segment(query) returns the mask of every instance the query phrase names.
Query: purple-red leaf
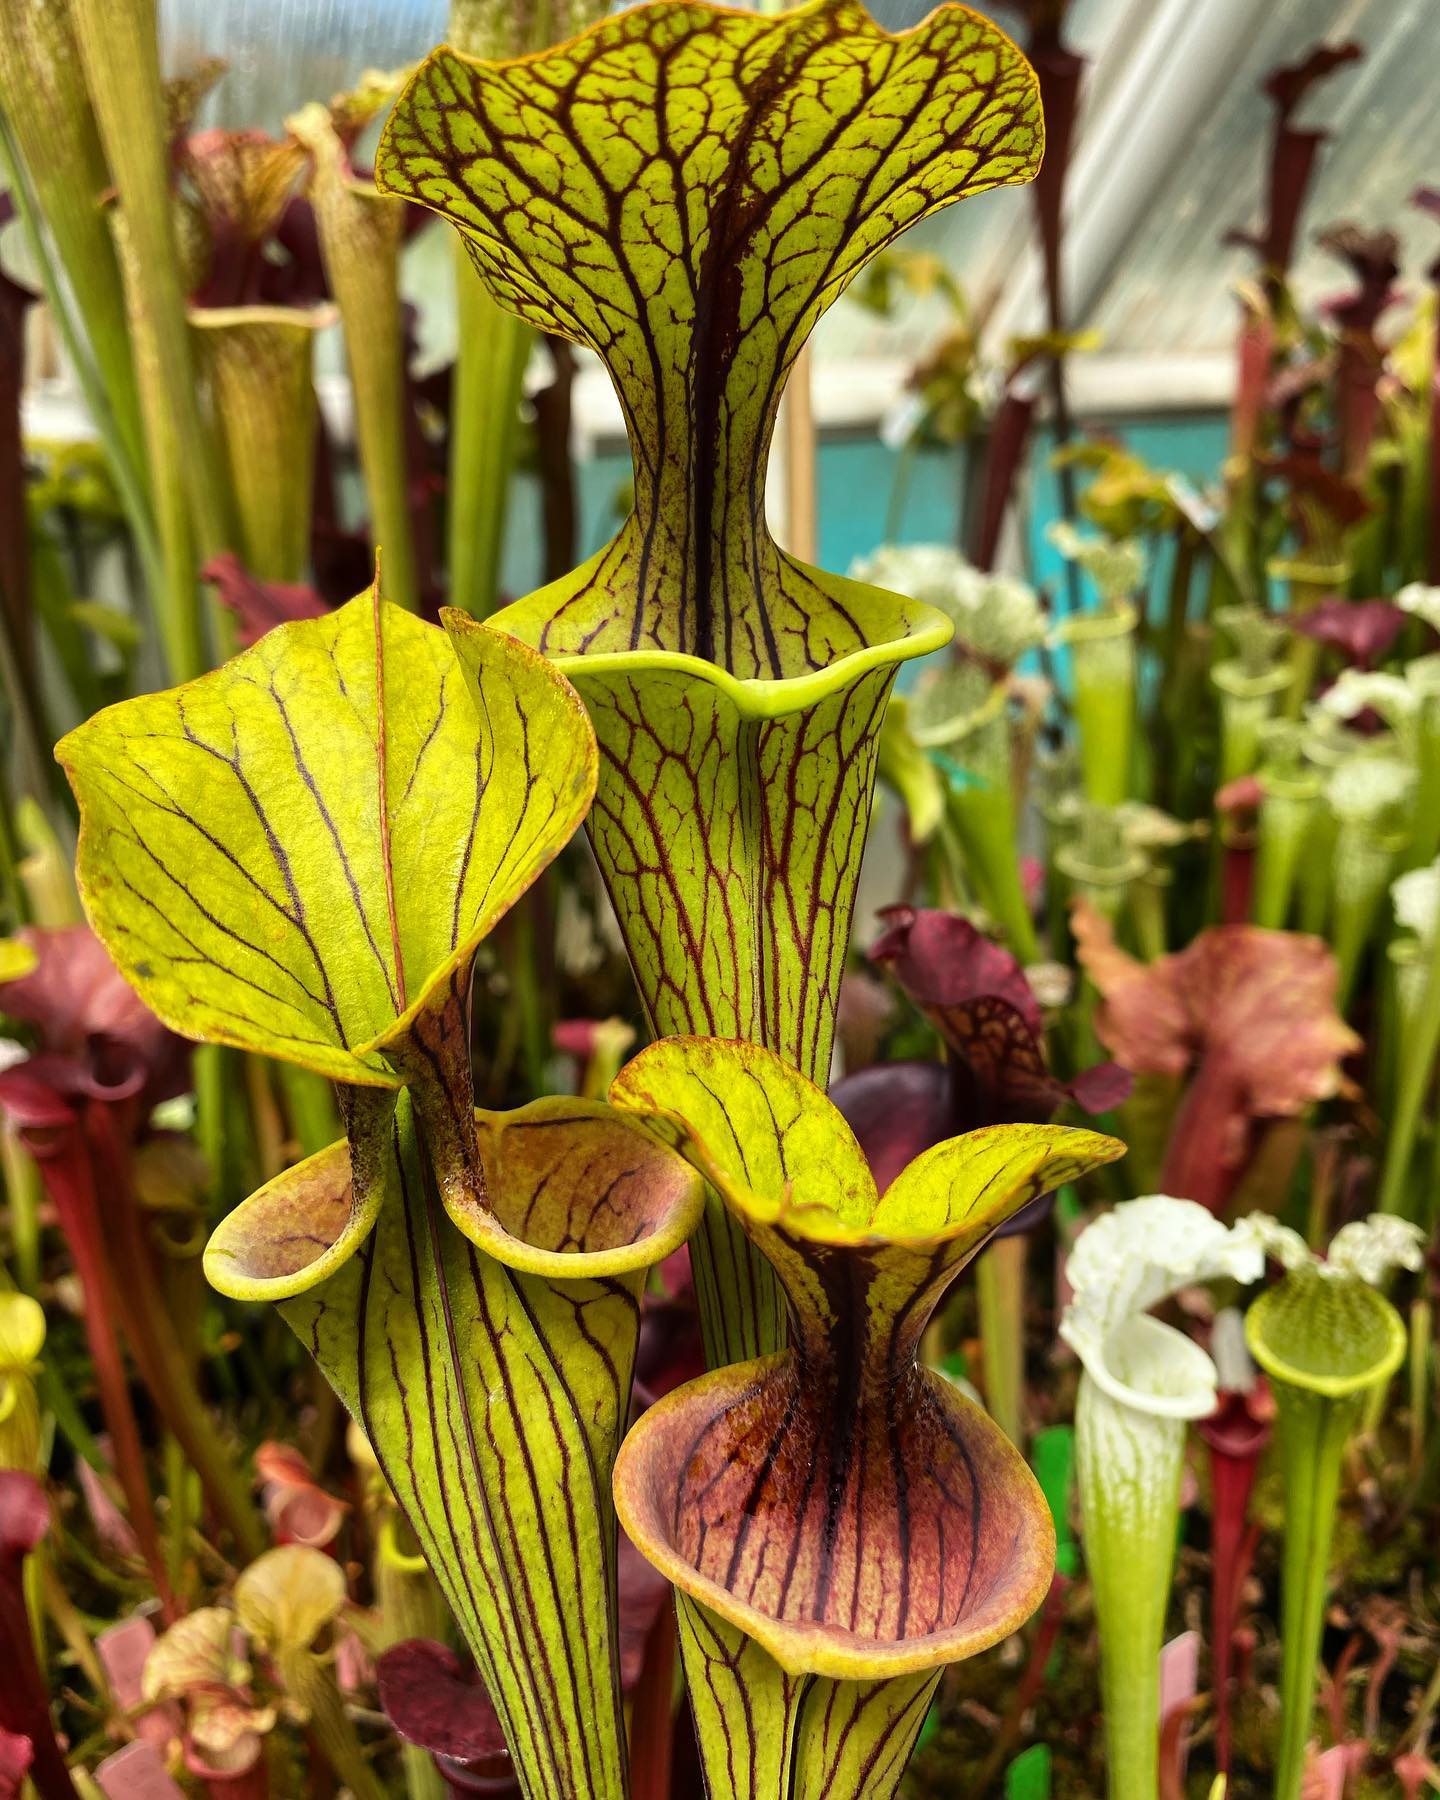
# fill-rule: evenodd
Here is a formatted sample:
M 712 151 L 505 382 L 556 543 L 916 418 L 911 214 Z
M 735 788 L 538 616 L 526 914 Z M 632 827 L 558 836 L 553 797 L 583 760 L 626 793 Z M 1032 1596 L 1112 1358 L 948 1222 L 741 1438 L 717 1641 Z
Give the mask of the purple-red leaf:
M 0 985 L 0 1015 L 34 1027 L 41 1052 L 28 1064 L 34 1078 L 47 1080 L 57 1092 L 116 1099 L 142 1094 L 152 1104 L 183 1089 L 187 1047 L 160 1023 L 121 976 L 105 948 L 86 925 L 47 929 L 26 928 L 20 935 L 36 954 L 38 963 L 27 975 Z
M 887 929 L 871 950 L 872 960 L 887 968 L 944 1039 L 951 1061 L 954 1097 L 948 1135 L 985 1124 L 1047 1122 L 1067 1099 L 1090 1112 L 1104 1110 L 1129 1093 L 1125 1074 L 1109 1064 L 1068 1085 L 1050 1073 L 1045 1058 L 1043 1013 L 1018 961 L 958 914 L 899 906 L 886 910 Z
M 840 1080 L 831 1088 L 831 1098 L 852 1129 L 863 1150 L 878 1189 L 883 1193 L 908 1164 L 925 1150 L 955 1134 L 955 1096 L 950 1071 L 941 1063 L 901 1061 L 877 1064 Z
M 241 648 L 248 648 L 275 626 L 303 619 L 318 618 L 330 609 L 315 589 L 305 583 L 289 584 L 263 581 L 249 573 L 235 553 L 227 550 L 211 560 L 201 571 L 201 578 L 215 585 L 219 601 L 235 618 L 238 625 L 237 637 Z
M 1329 946 L 1317 938 L 1241 924 L 1211 927 L 1184 950 L 1144 965 L 1116 946 L 1110 922 L 1082 901 L 1074 908 L 1073 923 L 1080 961 L 1102 998 L 1094 1022 L 1100 1039 L 1131 1072 L 1192 1078 L 1171 1136 L 1161 1183 L 1166 1194 L 1197 1199 L 1219 1212 L 1248 1160 L 1255 1120 L 1293 1116 L 1310 1103 L 1335 1093 L 1342 1082 L 1341 1061 L 1361 1043 L 1335 1010 L 1339 971 Z
M 1319 233 L 1316 240 L 1321 248 L 1349 265 L 1357 284 L 1355 292 L 1330 309 L 1340 322 L 1350 328 L 1368 331 L 1372 329 L 1381 311 L 1397 297 L 1392 286 L 1400 271 L 1399 239 L 1392 230 L 1369 232 L 1351 222 L 1342 222 Z
M 477 1674 L 444 1645 L 418 1637 L 396 1644 L 378 1657 L 377 1670 L 380 1704 L 398 1733 L 409 1742 L 427 1750 L 470 1765 L 489 1764 L 488 1773 L 503 1774 L 511 1763 L 499 1719 Z
M 1358 42 L 1350 40 L 1337 44 L 1318 44 L 1296 63 L 1278 67 L 1271 71 L 1262 84 L 1263 90 L 1275 103 L 1278 117 L 1282 123 L 1288 124 L 1293 113 L 1312 87 L 1346 64 L 1363 58 L 1364 50 Z
M 1037 1037 L 1043 1028 L 1042 1012 L 1017 960 L 958 914 L 900 906 L 884 910 L 887 928 L 869 952 L 872 960 L 888 970 L 916 1003 L 927 1014 L 950 1043 L 952 1030 L 962 1038 L 966 1029 L 954 1013 L 981 998 L 1002 1002 L 1019 1015 L 1028 1030 Z
M 870 951 L 872 961 L 887 969 L 939 1032 L 947 1047 L 946 1065 L 909 1062 L 879 1064 L 840 1080 L 831 1098 L 854 1130 L 881 1193 L 923 1151 L 959 1133 L 995 1123 L 1047 1123 L 1067 1100 L 1092 1114 L 1108 1110 L 1128 1096 L 1132 1077 L 1114 1064 L 1102 1064 L 1067 1083 L 1052 1075 L 1045 1060 L 1043 1014 L 1017 960 L 958 914 L 900 906 L 884 910 L 887 927 Z M 1047 1195 L 1001 1227 L 998 1236 L 1031 1228 L 1049 1209 Z
M 1349 665 L 1365 670 L 1374 669 L 1384 658 L 1407 623 L 1408 615 L 1400 608 L 1382 599 L 1354 601 L 1331 595 L 1308 611 L 1291 615 L 1288 621 L 1291 628 L 1338 652 Z

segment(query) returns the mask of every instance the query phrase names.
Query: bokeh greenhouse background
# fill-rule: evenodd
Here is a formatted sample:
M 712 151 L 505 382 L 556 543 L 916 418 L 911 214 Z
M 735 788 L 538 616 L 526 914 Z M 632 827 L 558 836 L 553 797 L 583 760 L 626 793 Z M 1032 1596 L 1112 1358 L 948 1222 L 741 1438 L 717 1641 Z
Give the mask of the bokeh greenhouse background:
M 1077 0 L 1067 13 L 1067 38 L 1089 62 L 1069 188 L 1065 276 L 1070 328 L 1097 333 L 1097 349 L 1070 359 L 1068 380 L 1077 417 L 1124 433 L 1152 465 L 1203 478 L 1223 457 L 1237 315 L 1233 287 L 1249 273 L 1246 251 L 1223 243 L 1227 230 L 1255 226 L 1262 197 L 1271 109 L 1260 87 L 1267 71 L 1323 41 L 1355 40 L 1366 53 L 1308 98 L 1303 120 L 1328 131 L 1292 280 L 1304 301 L 1343 288 L 1345 271 L 1313 242 L 1319 226 L 1354 217 L 1400 233 L 1406 280 L 1418 288 L 1435 230 L 1408 202 L 1437 165 L 1433 71 L 1440 66 L 1440 7 L 1427 0 Z M 402 66 L 445 35 L 446 0 L 160 0 L 162 46 L 175 73 L 213 56 L 226 62 L 226 76 L 205 102 L 198 123 L 279 131 L 287 114 L 310 98 L 346 89 L 364 69 Z M 816 339 L 815 405 L 820 431 L 820 559 L 841 568 L 887 535 L 898 456 L 883 442 L 909 370 L 947 324 L 940 301 L 908 300 L 883 322 L 847 299 L 824 320 Z M 999 359 L 1009 338 L 1041 327 L 1042 285 L 1027 193 L 998 190 L 919 226 L 905 242 L 938 254 L 961 281 L 984 351 Z M 582 549 L 594 550 L 614 528 L 616 497 L 630 470 L 604 371 L 589 363 L 576 392 Z M 911 474 L 898 534 L 912 541 L 955 541 L 964 509 L 964 459 L 927 451 Z M 422 303 L 427 358 L 443 363 L 454 345 L 448 243 L 437 221 L 408 250 L 407 290 Z M 1037 579 L 1054 579 L 1062 563 L 1044 535 L 1059 506 L 1044 432 L 1032 444 L 1027 554 Z M 535 584 L 536 496 L 523 478 L 513 506 L 504 582 L 516 594 Z M 46 435 L 74 414 L 74 395 L 63 378 L 32 399 L 32 415 Z M 931 9 L 920 0 L 876 0 L 872 16 L 892 30 L 913 26 Z M 334 342 L 320 349 L 331 415 L 345 417 L 341 349 Z M 1023 39 L 1024 22 L 1014 6 L 979 7 Z

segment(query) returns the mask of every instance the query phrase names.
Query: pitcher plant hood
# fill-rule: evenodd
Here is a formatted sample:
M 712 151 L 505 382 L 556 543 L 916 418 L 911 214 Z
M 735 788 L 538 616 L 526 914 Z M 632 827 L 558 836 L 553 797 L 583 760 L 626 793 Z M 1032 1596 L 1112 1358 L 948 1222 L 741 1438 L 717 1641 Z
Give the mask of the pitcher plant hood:
M 189 1036 L 275 1055 L 355 1086 L 399 1087 L 403 1079 L 390 1055 L 422 1012 L 465 984 L 477 945 L 557 853 L 585 815 L 595 784 L 595 741 L 577 696 L 555 669 L 517 640 L 481 626 L 454 638 L 382 602 L 378 588 L 331 615 L 281 627 L 216 671 L 182 687 L 113 705 L 71 733 L 56 748 L 81 804 L 78 879 L 92 925 L 126 978 L 160 1019 Z

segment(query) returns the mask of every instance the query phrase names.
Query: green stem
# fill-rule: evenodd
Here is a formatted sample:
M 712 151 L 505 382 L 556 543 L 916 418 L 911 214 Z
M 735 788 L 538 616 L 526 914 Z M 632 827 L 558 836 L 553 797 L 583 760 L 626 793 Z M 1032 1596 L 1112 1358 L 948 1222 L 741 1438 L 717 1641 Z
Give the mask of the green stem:
M 1299 900 L 1299 922 L 1301 930 L 1311 935 L 1325 935 L 1330 921 L 1334 896 L 1332 875 L 1339 824 L 1329 806 L 1322 804 L 1314 811 L 1298 862 Z
M 499 308 L 484 288 L 462 242 L 455 247 L 459 344 L 456 362 L 448 505 L 448 562 L 451 602 L 482 618 L 497 607 L 509 492 L 519 430 L 519 407 L 533 333 L 521 320 Z
M 1163 875 L 1152 870 L 1138 876 L 1129 884 L 1128 893 L 1129 912 L 1135 930 L 1138 949 L 1143 959 L 1148 962 L 1156 960 L 1168 952 L 1168 941 L 1165 902 L 1167 882 Z
M 1320 794 L 1319 780 L 1309 772 L 1296 775 L 1268 770 L 1262 778 L 1264 793 L 1261 805 L 1253 903 L 1253 922 L 1269 929 L 1282 929 L 1288 921 L 1298 873 Z
M 324 1077 L 287 1062 L 275 1064 L 291 1132 L 305 1156 L 316 1154 L 344 1134 L 332 1086 Z
M 237 515 L 239 552 L 248 571 L 262 581 L 293 583 L 303 578 L 310 547 L 314 454 L 318 415 L 312 372 L 315 333 L 335 320 L 333 308 L 255 307 L 193 309 L 190 318 L 197 363 L 203 373 Z
M 1410 1473 L 1417 1476 L 1424 1464 L 1427 1432 L 1430 1421 L 1431 1366 L 1434 1335 L 1434 1313 L 1429 1299 L 1419 1298 L 1412 1305 L 1410 1314 L 1408 1378 L 1410 1421 Z
M 82 70 L 68 0 L 32 0 L 7 10 L 6 31 L 0 35 L 0 141 L 6 175 L 45 294 L 121 492 L 123 502 L 140 501 L 130 521 L 138 541 L 150 529 L 144 499 L 145 447 L 123 297 L 102 200 L 111 182 Z M 52 241 L 65 277 L 60 280 L 50 254 Z
M 0 161 L 50 313 L 81 388 L 87 412 L 102 446 L 140 562 L 149 596 L 159 595 L 163 587 L 163 562 L 148 498 L 137 409 L 136 445 L 122 425 L 113 403 L 126 383 L 133 391 L 135 378 L 127 353 L 123 385 L 112 368 L 108 373 L 97 368 L 87 346 L 74 323 L 65 286 L 57 274 L 39 220 L 39 212 L 15 150 L 8 120 L 0 113 Z
M 1337 1010 L 1343 1015 L 1347 1012 L 1362 959 L 1386 895 L 1387 885 L 1395 864 L 1396 844 L 1367 823 L 1341 822 L 1336 834 L 1330 938 L 1338 967 Z
M 1039 948 L 1020 873 L 1007 696 L 1003 685 L 998 683 L 984 704 L 959 735 L 946 740 L 935 752 L 946 778 L 947 808 L 964 850 L 966 866 L 981 901 L 1000 927 L 1014 955 L 1025 965 L 1039 960 Z
M 1408 665 L 1408 679 L 1420 695 L 1416 728 L 1416 754 L 1417 780 L 1410 842 L 1401 859 L 1403 868 L 1415 868 L 1431 862 L 1440 850 L 1440 653 L 1416 660 Z
M 1285 700 L 1285 713 L 1291 720 L 1298 720 L 1313 689 L 1319 665 L 1320 641 L 1297 631 L 1292 637 L 1289 651 L 1290 681 Z M 1293 610 L 1297 613 L 1309 612 L 1336 584 L 1292 577 L 1290 583 Z M 1333 572 L 1340 580 L 1348 576 L 1348 568 L 1338 568 Z
M 1099 1634 L 1109 1800 L 1155 1800 L 1159 1775 L 1159 1663 L 1175 1548 L 1185 1439 L 1184 1422 L 1156 1417 L 1114 1400 L 1087 1375 L 1081 1379 L 1076 1418 L 1076 1443 L 1086 1559 L 1092 1583 Z
M 545 1089 L 545 1069 L 550 1043 L 546 1017 L 545 994 L 537 944 L 535 908 L 544 890 L 544 876 L 512 912 L 506 922 L 513 932 L 514 957 L 511 968 L 512 996 L 520 1022 L 520 1039 L 527 1090 L 542 1093 Z
M 865 1683 L 795 1675 L 785 1672 L 760 1645 L 683 1593 L 677 1603 L 681 1645 L 709 1796 L 716 1800 L 888 1800 L 896 1793 L 940 1676 L 938 1670 Z
M 224 1047 L 213 1045 L 197 1045 L 192 1054 L 192 1073 L 196 1105 L 196 1140 L 208 1167 L 210 1194 L 224 1202 L 227 1198 L 227 1142 L 230 1087 L 237 1073 L 236 1052 Z
M 1026 1239 L 1023 1233 L 997 1239 L 976 1261 L 976 1280 L 982 1343 L 987 1410 L 1013 1442 L 1022 1446 L 1024 1438 L 1024 1290 Z
M 71 0 L 71 12 L 96 120 L 132 251 L 142 309 L 153 327 L 164 412 L 180 465 L 179 474 L 188 492 L 201 556 L 206 559 L 231 546 L 230 520 L 216 452 L 201 412 L 186 320 L 186 307 L 174 234 L 168 111 L 161 72 L 154 0 Z
M 1440 1045 L 1440 931 L 1435 932 L 1430 947 L 1430 966 L 1416 1016 L 1405 1034 L 1399 1062 L 1394 1112 L 1391 1118 L 1379 1195 L 1379 1206 L 1383 1212 L 1409 1214 L 1409 1180 L 1417 1134 Z
M 1395 936 L 1385 947 L 1384 979 L 1380 987 L 1378 1025 L 1375 1035 L 1374 1070 L 1370 1091 L 1382 1118 L 1393 1118 L 1396 1100 L 1396 1086 L 1406 1038 L 1419 1009 L 1428 975 L 1423 942 L 1412 935 Z
M 1362 1408 L 1364 1394 L 1334 1400 L 1283 1382 L 1275 1382 L 1285 1499 L 1284 1558 L 1282 1576 L 1282 1629 L 1281 1732 L 1274 1787 L 1275 1800 L 1300 1800 L 1314 1710 L 1316 1681 L 1328 1588 L 1329 1559 L 1337 1509 L 1343 1450 Z
M 1023 965 L 1039 961 L 1040 951 L 1021 877 L 1013 808 L 1008 787 L 1002 789 L 950 791 L 949 808 L 965 854 L 965 861 L 982 903 L 1000 929 L 1013 953 Z
M 901 444 L 896 457 L 885 517 L 885 541 L 892 544 L 900 541 L 907 504 L 918 452 L 919 437 L 912 435 Z
M 369 505 L 372 541 L 382 557 L 382 586 L 387 599 L 414 612 L 420 605 L 420 581 L 412 526 L 407 459 L 405 337 L 399 282 L 399 262 L 405 207 L 352 174 L 346 150 L 324 108 L 311 104 L 287 122 L 315 160 L 311 189 L 326 272 L 342 320 L 353 402 L 355 431 Z
M 1163 732 L 1163 753 L 1157 756 L 1157 801 L 1173 814 L 1187 816 L 1183 809 L 1176 765 L 1179 748 L 1191 734 L 1185 705 L 1188 673 L 1185 654 L 1191 589 L 1199 540 L 1189 525 L 1181 524 L 1175 532 L 1175 555 L 1168 589 L 1165 632 L 1155 722 Z
M 8 1204 L 11 1239 L 20 1290 L 33 1296 L 38 1293 L 41 1271 L 41 1237 L 39 1221 L 39 1202 L 44 1187 L 38 1166 L 15 1133 L 7 1126 L 0 1126 L 0 1170 L 3 1174 L 3 1190 Z
M 184 1596 L 186 1555 L 192 1529 L 196 1522 L 193 1504 L 194 1477 L 185 1450 L 176 1437 L 167 1432 L 162 1447 L 162 1455 L 168 1508 L 166 1518 L 166 1551 L 170 1582 L 177 1595 Z
M 284 1686 L 292 1702 L 306 1720 L 315 1741 L 332 1770 L 358 1800 L 387 1800 L 387 1795 L 363 1751 L 332 1674 L 308 1650 L 281 1656 L 278 1660 Z
M 0 895 L 3 899 L 7 915 L 5 926 L 7 931 L 31 922 L 33 910 L 21 872 L 21 859 L 13 815 L 8 772 L 4 765 L 4 759 L 0 759 Z
M 163 326 L 153 309 L 141 262 L 141 253 L 124 212 L 116 212 L 112 221 L 129 310 L 133 346 L 149 455 L 150 489 L 157 527 L 162 567 L 151 601 L 168 670 L 174 681 L 188 681 L 203 673 L 209 662 L 198 598 L 198 565 L 193 514 L 185 467 L 188 456 L 167 389 L 167 357 L 162 340 Z
M 38 683 L 26 678 L 11 633 L 9 614 L 0 614 L 0 690 L 7 716 L 3 718 L 8 753 L 6 776 L 12 770 L 21 794 L 44 796 L 56 766 L 48 751 L 55 738 L 46 717 L 45 700 Z M 19 822 L 8 801 L 8 779 L 4 785 L 7 827 L 13 833 Z M 17 853 L 20 847 L 13 837 L 8 847 L 15 874 L 24 879 Z
M 1287 666 L 1250 675 L 1239 662 L 1227 661 L 1214 666 L 1212 680 L 1221 695 L 1221 760 L 1218 785 L 1223 786 L 1254 770 L 1259 760 L 1263 728 L 1272 717 L 1291 680 Z
M 1065 630 L 1071 652 L 1074 689 L 1074 709 L 1079 735 L 1083 787 L 1088 800 L 1101 805 L 1118 805 L 1129 797 L 1135 709 L 1135 636 L 1137 617 L 1134 607 L 1125 606 L 1111 612 L 1067 618 Z

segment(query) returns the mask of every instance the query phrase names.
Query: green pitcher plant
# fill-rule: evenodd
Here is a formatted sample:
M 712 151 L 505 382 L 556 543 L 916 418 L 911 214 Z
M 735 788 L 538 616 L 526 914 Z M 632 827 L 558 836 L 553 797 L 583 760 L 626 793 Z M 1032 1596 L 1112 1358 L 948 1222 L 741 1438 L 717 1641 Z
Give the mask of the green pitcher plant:
M 1261 797 L 1252 907 L 1252 922 L 1267 929 L 1283 929 L 1290 918 L 1307 840 L 1324 805 L 1323 778 L 1305 757 L 1302 728 L 1290 720 L 1273 720 L 1257 732 Z
M 275 1300 L 363 1430 L 467 1638 L 502 1720 L 531 1800 L 617 1800 L 626 1790 L 613 1605 L 616 1542 L 608 1470 L 626 1420 L 644 1274 L 686 1239 L 704 1205 L 700 1181 L 686 1163 L 633 1121 L 594 1101 L 542 1100 L 514 1114 L 476 1114 L 467 1020 L 470 977 L 479 943 L 576 830 L 594 791 L 596 743 L 579 698 L 550 663 L 516 640 L 457 614 L 450 635 L 381 600 L 377 588 L 334 613 L 277 629 L 209 677 L 103 711 L 57 749 L 81 804 L 78 875 L 89 915 L 121 970 L 160 1017 L 196 1037 L 288 1059 L 338 1082 L 348 1137 L 275 1178 L 219 1225 L 205 1254 L 211 1282 L 233 1298 Z
M 1230 638 L 1234 653 L 1215 662 L 1209 674 L 1220 699 L 1221 748 L 1218 785 L 1222 786 L 1254 770 L 1259 759 L 1264 728 L 1274 717 L 1293 676 L 1284 650 L 1290 633 L 1284 623 L 1250 606 L 1234 606 L 1218 610 L 1216 620 Z
M 741 1036 L 773 1047 L 806 1074 L 825 1078 L 884 708 L 899 663 L 944 645 L 953 628 L 936 610 L 805 565 L 781 552 L 765 524 L 766 469 L 781 391 L 811 328 L 870 258 L 909 225 L 957 198 L 1034 176 L 1043 149 L 1037 81 L 1019 51 L 990 23 L 953 4 L 899 37 L 879 29 L 855 0 L 817 0 L 775 18 L 683 0 L 655 0 L 604 20 L 566 45 L 536 56 L 488 64 L 439 48 L 404 90 L 383 133 L 375 175 L 382 190 L 430 206 L 456 224 L 491 295 L 534 326 L 598 351 L 619 393 L 635 469 L 633 511 L 608 545 L 573 573 L 505 609 L 498 622 L 557 661 L 582 692 L 600 739 L 602 777 L 589 828 L 651 1022 L 658 1032 Z M 710 1363 L 776 1349 L 784 1329 L 781 1294 L 768 1265 L 713 1195 L 693 1250 Z
M 1017 761 L 1010 707 L 1015 663 L 1044 642 L 1047 624 L 1037 593 L 1020 580 L 975 569 L 953 548 L 927 545 L 885 545 L 851 565 L 851 576 L 935 607 L 949 616 L 956 627 L 951 659 L 924 676 L 914 696 L 893 699 L 887 723 L 892 769 L 896 744 L 911 746 L 911 759 L 921 759 L 944 799 L 945 823 L 957 840 L 967 879 L 1019 959 L 1026 964 L 1041 960 L 1034 924 L 1020 873 L 1019 826 L 1015 796 Z M 887 780 L 887 758 L 882 744 L 880 777 Z
M 917 1360 L 921 1336 L 943 1293 L 999 1226 L 1032 1199 L 1124 1153 L 1119 1142 L 1088 1131 L 1043 1125 L 1002 1125 L 974 1131 L 925 1151 L 879 1195 L 858 1141 L 822 1091 L 771 1051 L 739 1041 L 671 1038 L 645 1048 L 616 1078 L 610 1098 L 672 1134 L 773 1270 L 786 1299 L 790 1341 L 784 1351 L 712 1372 L 673 1391 L 640 1417 L 615 1466 L 615 1497 L 627 1534 L 676 1587 L 682 1649 L 709 1793 L 718 1800 L 886 1800 L 895 1793 L 943 1668 L 1015 1632 L 1043 1600 L 1054 1570 L 1054 1529 L 1041 1489 L 1005 1433 L 955 1386 Z
M 1415 786 L 1413 769 L 1391 754 L 1353 755 L 1330 775 L 1324 796 L 1336 823 L 1331 882 L 1331 939 L 1339 971 L 1338 1007 L 1345 1012 L 1352 996 L 1361 961 L 1385 899 L 1390 880 L 1409 837 L 1408 818 Z
M 1149 1310 L 1182 1286 L 1220 1276 L 1255 1282 L 1263 1272 L 1263 1254 L 1250 1233 L 1223 1225 L 1199 1202 L 1155 1194 L 1120 1204 L 1083 1231 L 1066 1265 L 1073 1296 L 1061 1323 L 1061 1335 L 1079 1355 L 1083 1366 L 1076 1411 L 1076 1443 L 1085 1549 L 1099 1628 L 1108 1792 L 1112 1800 L 1152 1800 L 1160 1785 L 1160 1658 L 1176 1543 L 1187 1424 L 1215 1410 L 1218 1377 L 1209 1355 L 1185 1334 L 1151 1315 Z
M 534 333 L 518 315 L 497 305 L 477 273 L 460 238 L 453 245 L 456 265 L 456 345 L 446 520 L 448 541 L 447 569 L 450 602 L 480 618 L 496 609 L 511 477 L 519 435 L 521 396 Z M 609 11 L 608 0 L 450 0 L 448 31 L 450 46 L 464 54 L 497 60 L 538 51 L 579 31 Z
M 409 610 L 419 607 L 423 583 L 412 519 L 406 460 L 405 408 L 406 351 L 398 268 L 406 210 L 376 191 L 372 181 L 355 173 L 349 148 L 366 124 L 389 102 L 399 79 L 369 70 L 353 93 L 338 95 L 328 107 L 314 101 L 286 119 L 287 131 L 310 153 L 309 189 L 325 271 L 342 320 L 354 404 L 357 447 L 370 509 L 374 544 L 384 550 L 387 592 Z
M 1368 1398 L 1394 1375 L 1406 1356 L 1407 1336 L 1403 1318 L 1378 1289 L 1396 1268 L 1418 1269 L 1422 1265 L 1424 1236 L 1419 1227 L 1389 1215 L 1374 1215 L 1341 1228 L 1323 1261 L 1293 1232 L 1265 1214 L 1254 1214 L 1242 1224 L 1288 1271 L 1250 1307 L 1245 1320 L 1248 1348 L 1268 1378 L 1275 1398 L 1285 1506 L 1282 1581 L 1280 1741 L 1274 1788 L 1276 1800 L 1299 1800 L 1303 1787 L 1329 1585 L 1329 1559 L 1337 1514 L 1345 1446 L 1361 1421 Z
M 1142 546 L 1134 539 L 1109 540 L 1081 534 L 1063 520 L 1049 528 L 1050 540 L 1065 558 L 1085 571 L 1096 591 L 1100 605 L 1090 611 L 1070 613 L 1059 621 L 1051 635 L 1055 646 L 1069 651 L 1073 683 L 1073 706 L 1078 733 L 1083 793 L 1093 805 L 1117 806 L 1129 792 L 1134 747 L 1139 613 L 1134 597 L 1145 584 L 1146 562 Z
M 198 359 L 218 426 L 227 476 L 236 501 L 240 554 L 247 569 L 262 581 L 295 582 L 303 576 L 307 564 L 318 412 L 312 373 L 312 352 L 315 335 L 335 322 L 333 307 L 258 307 L 192 308 L 190 318 Z

